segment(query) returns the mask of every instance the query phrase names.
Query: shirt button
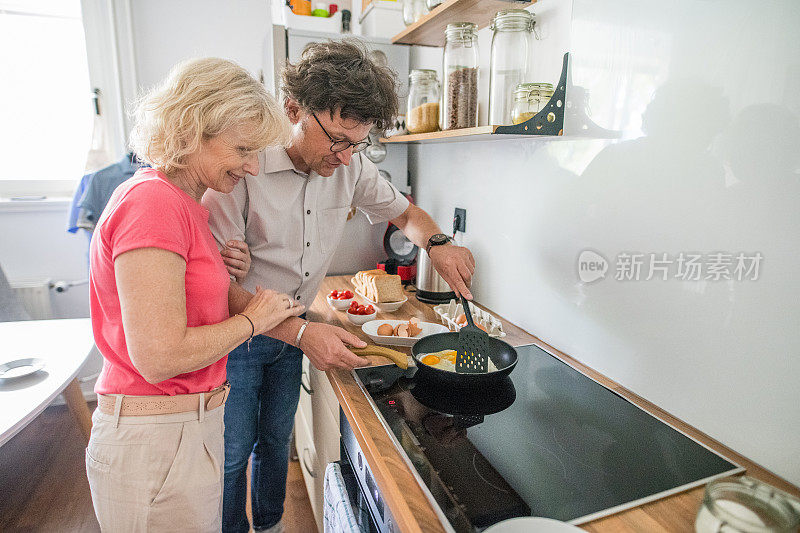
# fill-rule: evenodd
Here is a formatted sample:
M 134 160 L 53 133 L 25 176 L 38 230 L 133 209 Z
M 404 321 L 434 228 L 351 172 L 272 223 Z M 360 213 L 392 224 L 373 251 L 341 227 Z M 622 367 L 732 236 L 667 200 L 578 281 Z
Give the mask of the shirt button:
M 305 276 L 308 277 L 309 276 L 309 272 L 305 272 Z
M 311 214 L 311 210 L 307 210 L 306 212 L 307 214 Z
M 299 296 L 298 294 L 296 297 L 296 300 L 300 300 L 301 298 L 300 294 Z
M 307 242 L 306 245 L 308 247 L 310 247 L 310 242 Z

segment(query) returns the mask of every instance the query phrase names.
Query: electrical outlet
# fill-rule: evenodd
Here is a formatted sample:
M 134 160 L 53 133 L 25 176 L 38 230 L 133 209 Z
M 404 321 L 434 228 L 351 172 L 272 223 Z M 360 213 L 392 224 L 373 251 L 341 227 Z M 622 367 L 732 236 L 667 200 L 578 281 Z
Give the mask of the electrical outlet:
M 464 233 L 466 230 L 466 209 L 460 208 L 455 208 L 453 223 L 453 228 L 454 232 L 458 231 Z

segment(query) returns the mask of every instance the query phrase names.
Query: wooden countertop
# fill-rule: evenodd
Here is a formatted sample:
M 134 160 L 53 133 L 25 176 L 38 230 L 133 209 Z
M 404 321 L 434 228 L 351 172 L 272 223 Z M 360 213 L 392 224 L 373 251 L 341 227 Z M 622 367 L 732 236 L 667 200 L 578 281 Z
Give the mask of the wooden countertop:
M 404 533 L 428 532 L 445 532 L 427 498 L 349 371 L 334 370 L 327 372 L 328 377 L 387 504 L 396 520 L 397 524 Z M 557 350 L 493 312 L 502 322 L 507 336 L 503 339 L 511 345 L 536 344 L 582 373 L 604 385 L 658 418 L 746 468 L 748 475 L 763 480 L 800 498 L 800 489 L 627 390 L 616 383 Z M 704 488 L 700 487 L 581 525 L 584 530 L 592 532 L 659 532 L 694 531 L 694 520 L 702 500 Z M 353 288 L 349 280 L 351 276 L 330 276 L 324 280 L 315 300 L 307 312 L 310 319 L 340 326 L 369 342 L 359 327 L 350 323 L 344 312 L 334 310 L 327 304 L 326 295 L 335 289 Z M 394 313 L 378 313 L 377 319 L 405 319 L 415 316 L 428 322 L 440 322 L 431 305 L 419 302 L 409 291 L 409 301 Z M 386 364 L 386 359 L 374 357 L 374 364 Z M 410 349 L 392 347 L 409 353 Z

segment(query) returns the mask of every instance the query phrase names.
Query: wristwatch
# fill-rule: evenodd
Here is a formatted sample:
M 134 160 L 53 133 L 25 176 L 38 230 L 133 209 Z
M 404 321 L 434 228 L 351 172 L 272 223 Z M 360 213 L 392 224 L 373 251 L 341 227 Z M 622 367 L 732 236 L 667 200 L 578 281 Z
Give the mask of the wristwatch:
M 426 253 L 429 254 L 432 247 L 447 244 L 452 242 L 452 238 L 444 234 L 440 233 L 431 236 L 428 241 L 426 247 Z

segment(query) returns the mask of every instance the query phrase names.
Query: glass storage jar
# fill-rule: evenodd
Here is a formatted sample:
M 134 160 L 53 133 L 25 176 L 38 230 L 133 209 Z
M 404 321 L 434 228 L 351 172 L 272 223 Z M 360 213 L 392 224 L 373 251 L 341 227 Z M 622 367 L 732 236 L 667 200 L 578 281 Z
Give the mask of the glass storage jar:
M 704 497 L 695 522 L 695 532 L 700 533 L 782 533 L 797 532 L 800 527 L 800 500 L 769 485 L 748 476 L 713 481 L 706 486 Z
M 443 2 L 443 0 L 426 0 L 426 5 L 429 11 L 432 10 Z
M 439 110 L 440 88 L 436 70 L 416 69 L 409 74 L 409 93 L 407 102 L 406 125 L 408 132 L 413 134 L 433 132 L 439 130 Z
M 477 25 L 469 22 L 449 23 L 445 31 L 446 41 L 443 56 L 443 94 L 444 106 L 441 127 L 444 130 L 477 126 L 478 86 L 478 62 Z
M 511 122 L 516 125 L 528 120 L 541 111 L 553 95 L 553 85 L 548 83 L 520 83 L 515 88 L 513 92 L 513 103 L 511 113 Z
M 516 9 L 498 11 L 491 24 L 493 32 L 490 61 L 489 102 L 489 123 L 493 125 L 507 125 L 512 123 L 511 115 L 513 91 L 517 85 L 529 79 L 529 70 L 531 63 L 534 17 L 529 11 Z
M 426 5 L 426 0 L 402 0 L 403 6 L 403 20 L 406 26 L 410 26 L 411 25 L 424 15 L 428 13 L 428 9 Z

